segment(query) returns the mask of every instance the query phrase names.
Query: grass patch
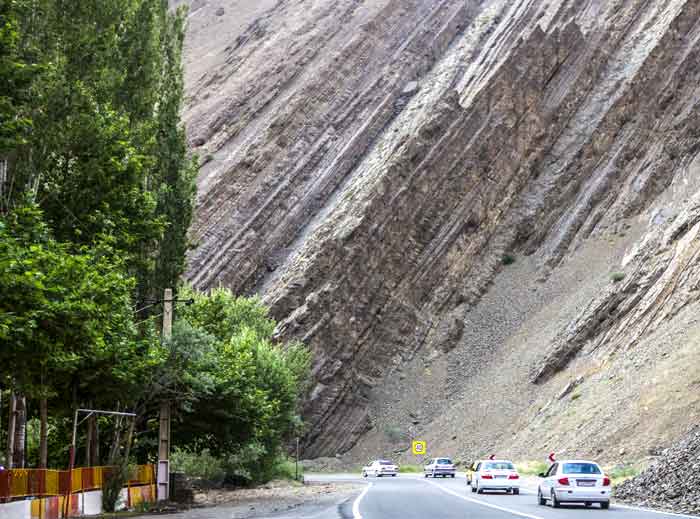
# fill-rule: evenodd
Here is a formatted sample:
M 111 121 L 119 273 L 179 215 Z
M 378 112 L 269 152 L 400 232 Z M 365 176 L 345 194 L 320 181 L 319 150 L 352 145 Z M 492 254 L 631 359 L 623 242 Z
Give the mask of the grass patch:
M 294 460 L 292 459 L 280 459 L 276 461 L 275 465 L 272 469 L 272 474 L 271 472 L 272 479 L 283 480 L 294 480 L 297 473 Z M 298 465 L 298 478 L 300 481 L 303 477 L 303 467 L 300 462 Z
M 226 472 L 223 461 L 211 454 L 210 449 L 203 449 L 198 452 L 194 450 L 182 449 L 176 447 L 171 454 L 171 470 L 174 472 L 180 472 L 189 477 L 203 480 L 214 483 L 221 483 L 226 476 Z
M 613 485 L 617 485 L 627 480 L 637 476 L 640 472 L 639 469 L 631 465 L 619 465 L 614 467 L 607 471 Z
M 541 473 L 545 472 L 549 469 L 549 465 L 547 463 L 539 461 L 523 461 L 525 462 L 516 463 L 516 468 L 518 472 L 522 475 L 527 476 L 537 476 Z
M 394 426 L 390 426 L 385 428 L 384 432 L 386 436 L 391 442 L 396 443 L 400 441 L 404 438 L 404 433 L 402 429 L 398 427 Z
M 610 278 L 613 283 L 617 283 L 620 282 L 625 279 L 626 275 L 625 273 L 619 272 L 615 272 L 611 274 Z
M 418 465 L 412 465 L 408 464 L 406 465 L 400 465 L 399 468 L 399 473 L 420 473 L 423 471 L 423 467 Z
M 502 264 L 505 266 L 511 265 L 511 264 L 515 263 L 516 259 L 512 254 L 504 254 L 501 260 Z

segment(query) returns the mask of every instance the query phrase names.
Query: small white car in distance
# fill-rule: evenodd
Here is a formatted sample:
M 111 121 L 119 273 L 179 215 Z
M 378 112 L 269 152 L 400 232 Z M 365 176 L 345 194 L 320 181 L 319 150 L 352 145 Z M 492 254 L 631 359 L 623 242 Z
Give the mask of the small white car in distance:
M 363 467 L 362 472 L 362 477 L 367 477 L 371 475 L 376 477 L 389 476 L 396 477 L 399 468 L 392 462 L 388 460 L 381 459 L 372 461 L 368 466 Z
M 513 463 L 508 460 L 482 460 L 477 463 L 474 471 L 471 476 L 470 485 L 472 492 L 482 493 L 487 490 L 500 490 L 517 495 L 520 493 L 520 477 Z
M 562 503 L 582 503 L 588 507 L 595 503 L 599 503 L 602 509 L 609 509 L 611 493 L 611 480 L 603 471 L 597 463 L 584 460 L 565 460 L 555 462 L 546 473 L 540 474 L 541 479 L 538 486 L 538 501 L 540 505 L 546 505 L 548 500 L 552 507 L 558 508 Z
M 432 476 L 434 478 L 439 476 L 444 477 L 455 477 L 456 470 L 451 458 L 441 457 L 439 458 L 433 458 L 429 460 L 424 467 L 424 477 L 428 477 Z

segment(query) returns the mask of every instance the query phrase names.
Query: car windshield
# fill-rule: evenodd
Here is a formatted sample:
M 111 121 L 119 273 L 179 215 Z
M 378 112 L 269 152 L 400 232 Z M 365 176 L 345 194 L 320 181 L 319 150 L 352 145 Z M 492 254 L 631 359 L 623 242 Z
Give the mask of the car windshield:
M 442 458 L 444 459 L 439 459 L 437 460 L 437 464 L 452 464 L 452 462 L 450 459 Z
M 484 470 L 514 470 L 513 464 L 509 462 L 492 462 L 484 464 Z
M 391 461 L 387 460 L 379 460 L 379 464 L 384 465 L 393 465 L 393 463 Z
M 590 463 L 565 463 L 563 466 L 563 474 L 602 474 L 598 466 L 594 464 Z

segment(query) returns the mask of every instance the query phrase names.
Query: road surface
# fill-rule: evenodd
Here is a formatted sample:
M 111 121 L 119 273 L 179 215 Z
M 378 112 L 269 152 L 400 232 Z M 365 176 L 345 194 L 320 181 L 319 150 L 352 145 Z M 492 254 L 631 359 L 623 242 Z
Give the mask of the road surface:
M 309 517 L 355 519 L 515 519 L 519 518 L 538 519 L 589 519 L 602 516 L 618 519 L 668 519 L 693 516 L 682 516 L 632 508 L 617 504 L 613 501 L 610 510 L 604 511 L 596 505 L 588 509 L 578 505 L 562 505 L 561 509 L 538 506 L 534 490 L 522 488 L 519 496 L 497 492 L 482 495 L 474 494 L 467 488 L 464 475 L 453 479 L 424 479 L 421 475 L 401 474 L 397 477 L 365 479 L 367 486 L 358 496 L 347 501 L 339 507 L 335 516 L 329 510 L 322 516 L 309 513 Z M 350 481 L 355 482 L 362 478 L 356 475 L 308 475 L 305 479 L 310 482 Z M 304 513 L 300 511 L 298 517 L 304 517 Z

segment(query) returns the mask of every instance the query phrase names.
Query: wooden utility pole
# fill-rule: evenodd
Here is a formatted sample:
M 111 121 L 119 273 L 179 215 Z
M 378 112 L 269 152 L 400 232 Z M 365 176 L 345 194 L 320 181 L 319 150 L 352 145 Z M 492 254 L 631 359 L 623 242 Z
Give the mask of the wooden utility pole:
M 169 499 L 169 468 L 171 409 L 170 402 L 163 401 L 160 408 L 159 445 L 158 479 L 157 494 L 158 501 L 165 501 Z M 172 336 L 173 302 L 172 289 L 165 289 L 164 294 L 164 306 L 162 336 L 164 341 L 169 340 Z

